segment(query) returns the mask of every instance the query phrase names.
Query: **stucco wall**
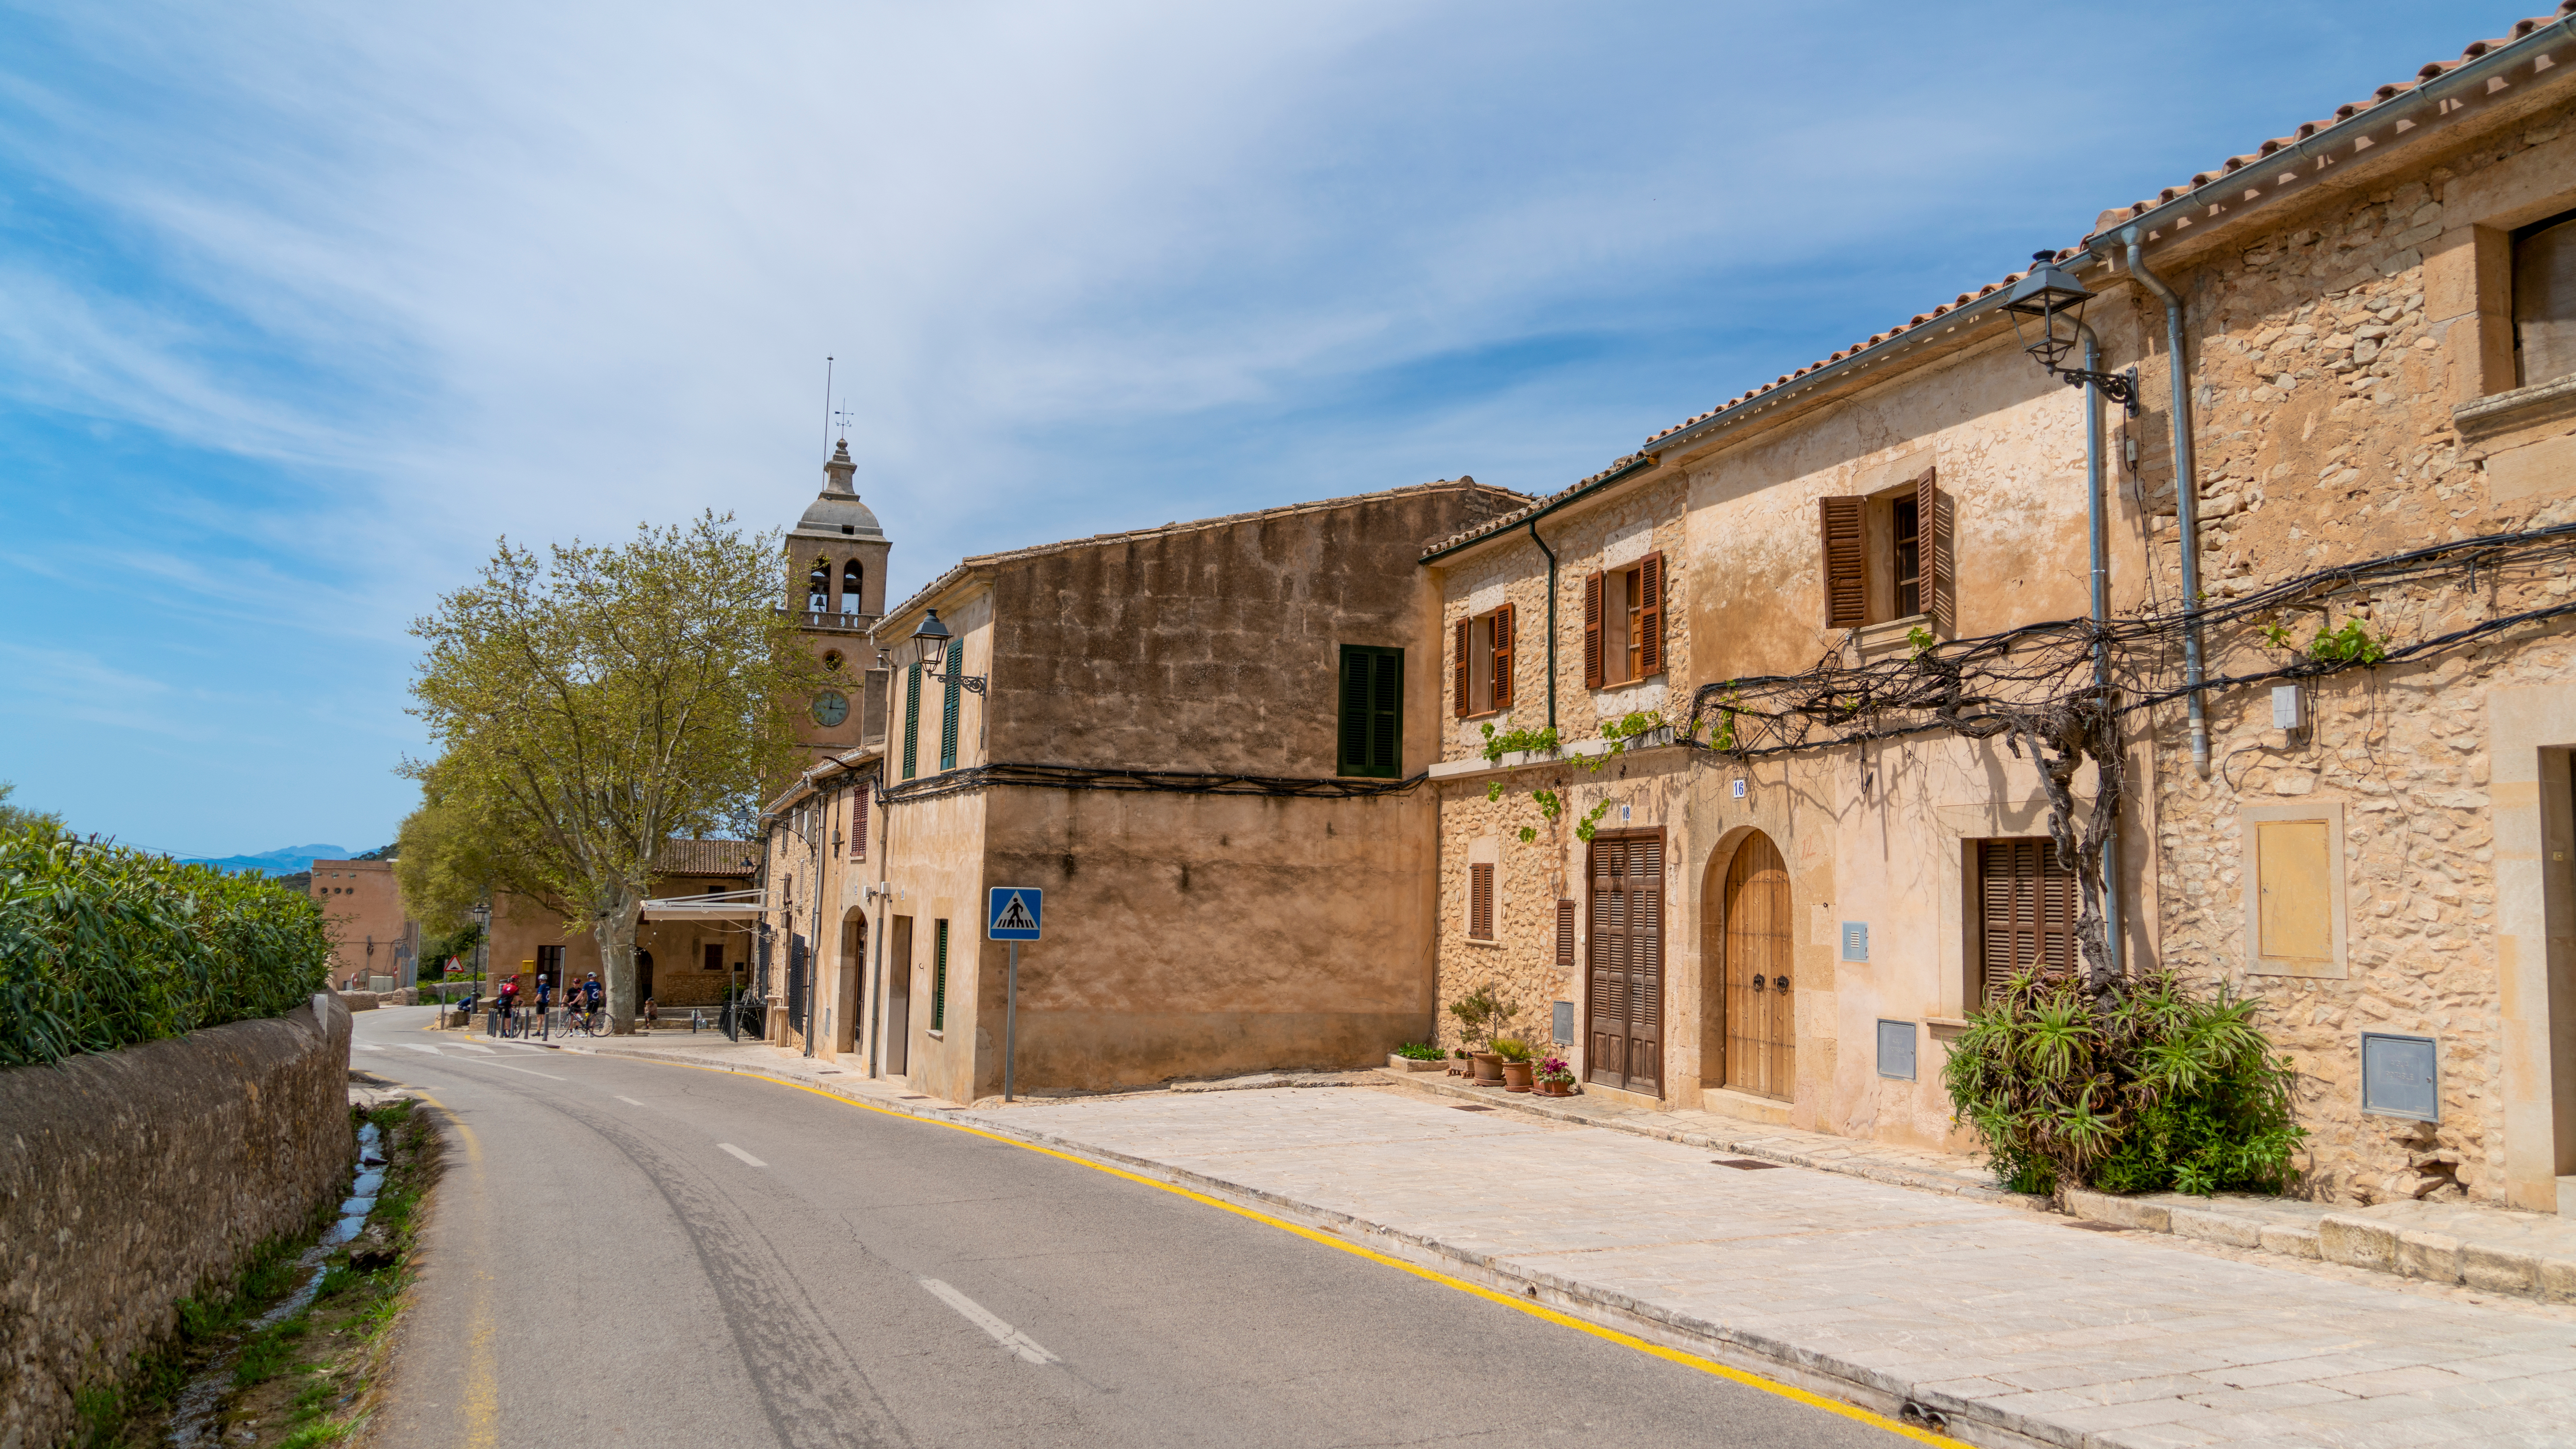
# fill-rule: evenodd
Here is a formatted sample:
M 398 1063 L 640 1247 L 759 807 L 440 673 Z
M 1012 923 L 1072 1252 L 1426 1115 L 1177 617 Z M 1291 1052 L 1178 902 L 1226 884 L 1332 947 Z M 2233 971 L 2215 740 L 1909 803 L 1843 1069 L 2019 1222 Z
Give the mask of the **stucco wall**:
M 268 1238 L 303 1227 L 343 1186 L 354 1146 L 346 1094 L 350 1017 L 331 1008 L 325 1034 L 308 1005 L 277 1019 L 224 1025 L 175 1039 L 0 1074 L 0 1253 L 0 1447 L 51 1445 L 73 1425 L 72 1396 L 79 1387 L 113 1377 L 174 1328 L 176 1302 L 232 1275 L 247 1252 Z

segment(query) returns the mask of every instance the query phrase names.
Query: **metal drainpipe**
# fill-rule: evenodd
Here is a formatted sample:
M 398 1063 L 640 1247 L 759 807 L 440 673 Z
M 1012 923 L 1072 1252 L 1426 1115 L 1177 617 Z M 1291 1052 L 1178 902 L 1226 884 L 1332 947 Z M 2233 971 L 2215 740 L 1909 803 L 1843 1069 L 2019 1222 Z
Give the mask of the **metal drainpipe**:
M 1536 530 L 1536 518 L 1532 517 L 1527 523 L 1529 535 L 1548 559 L 1547 681 L 1548 727 L 1553 730 L 1557 723 L 1557 658 L 1558 558 Z
M 2198 558 L 2197 483 L 2193 420 L 2185 350 L 2184 305 L 2180 296 L 2143 264 L 2141 230 L 2133 225 L 2120 231 L 2128 271 L 2161 300 L 2165 308 L 2171 390 L 2170 418 L 2177 493 L 2185 616 L 2184 661 L 2190 743 L 2194 770 L 2204 780 L 2211 774 L 2211 756 L 2205 701 L 2200 687 L 2204 674 L 2200 616 L 2202 608 Z
M 2089 552 L 2091 579 L 2091 617 L 2098 627 L 2109 620 L 2109 585 L 2102 477 L 2102 398 L 2098 385 L 2088 382 L 2084 389 L 2086 433 L 2086 472 Z M 2123 923 L 2119 887 L 2119 835 L 2116 822 L 2104 837 L 2101 886 L 2103 893 L 2108 964 L 2114 978 L 2124 974 Z M 2107 713 L 2112 694 L 2107 645 L 2097 634 L 2092 646 L 2098 696 Z M 2090 325 L 2078 321 L 2077 328 L 2083 342 L 2086 372 L 2101 372 L 2100 342 Z M 2116 719 L 2111 725 L 2114 749 L 2118 744 Z
M 823 840 L 829 813 L 829 796 L 818 793 L 817 817 L 809 833 L 809 854 L 811 862 L 812 927 L 805 966 L 807 994 L 803 1054 L 810 1059 L 816 1055 L 815 1030 L 819 1017 L 819 968 L 823 865 Z

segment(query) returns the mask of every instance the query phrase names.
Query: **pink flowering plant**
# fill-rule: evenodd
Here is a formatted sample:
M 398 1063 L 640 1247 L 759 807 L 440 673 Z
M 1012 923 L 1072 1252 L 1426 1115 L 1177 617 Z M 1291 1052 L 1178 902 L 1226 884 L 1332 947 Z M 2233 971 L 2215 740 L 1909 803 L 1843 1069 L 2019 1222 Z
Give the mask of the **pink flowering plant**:
M 1549 1056 L 1542 1061 L 1536 1080 L 1543 1082 L 1570 1084 L 1576 1080 L 1569 1063 L 1555 1056 Z

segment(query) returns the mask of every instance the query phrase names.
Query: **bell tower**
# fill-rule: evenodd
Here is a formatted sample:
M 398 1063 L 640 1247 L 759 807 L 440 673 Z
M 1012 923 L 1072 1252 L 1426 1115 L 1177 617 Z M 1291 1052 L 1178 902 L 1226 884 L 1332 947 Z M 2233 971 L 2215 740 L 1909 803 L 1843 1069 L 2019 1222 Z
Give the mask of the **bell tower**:
M 838 679 L 818 692 L 800 719 L 800 738 L 816 759 L 883 742 L 888 671 L 878 667 L 867 633 L 884 611 L 885 566 L 891 547 L 878 520 L 853 489 L 856 467 L 843 437 L 824 466 L 824 486 L 785 539 L 785 611 L 798 622 L 810 649 Z

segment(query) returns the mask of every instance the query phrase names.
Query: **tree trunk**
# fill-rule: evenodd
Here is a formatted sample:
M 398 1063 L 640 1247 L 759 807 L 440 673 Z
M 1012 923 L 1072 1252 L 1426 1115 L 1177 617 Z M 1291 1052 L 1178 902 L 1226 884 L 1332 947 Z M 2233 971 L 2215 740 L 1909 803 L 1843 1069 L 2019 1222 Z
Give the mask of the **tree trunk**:
M 639 1007 L 633 948 L 643 902 L 639 894 L 630 888 L 621 888 L 600 918 L 597 927 L 605 978 L 610 1030 L 615 1035 L 631 1034 Z

